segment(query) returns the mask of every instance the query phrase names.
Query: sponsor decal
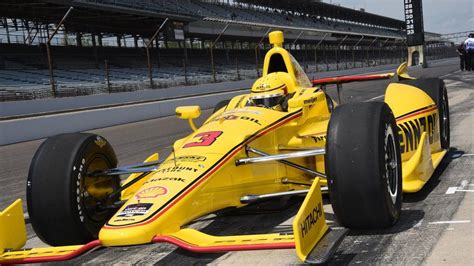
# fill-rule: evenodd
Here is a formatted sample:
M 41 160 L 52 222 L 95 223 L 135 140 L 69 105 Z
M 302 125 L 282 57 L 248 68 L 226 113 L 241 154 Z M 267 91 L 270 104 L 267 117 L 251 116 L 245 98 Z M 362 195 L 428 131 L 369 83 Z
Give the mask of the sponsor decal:
M 316 102 L 317 101 L 317 97 L 313 97 L 308 99 L 307 99 L 303 101 L 303 104 L 306 105 L 312 104 Z
M 118 217 L 126 217 L 141 216 L 146 214 L 150 211 L 149 210 L 153 204 L 151 203 L 140 203 L 136 204 L 131 204 L 125 207 L 117 216 Z
M 314 141 L 316 143 L 321 142 L 325 142 L 326 140 L 326 136 L 311 136 L 311 137 Z
M 260 84 L 255 88 L 258 90 L 263 90 L 271 88 L 272 87 L 268 84 L 266 83 L 262 83 Z
M 191 142 L 184 145 L 183 148 L 186 148 L 200 146 L 211 146 L 216 140 L 223 132 L 221 131 L 210 131 L 206 132 L 202 132 L 197 134 L 192 138 L 199 138 L 199 140 L 195 142 Z
M 135 196 L 136 199 L 138 200 L 150 198 L 155 198 L 159 196 L 166 195 L 168 191 L 168 189 L 162 186 L 154 186 L 142 190 L 138 192 Z
M 124 222 L 131 221 L 135 221 L 135 219 L 127 218 L 121 218 L 113 220 L 113 222 Z
M 105 228 L 114 229 L 132 227 L 136 227 L 141 225 L 150 223 L 157 219 L 171 207 L 178 203 L 181 197 L 189 193 L 199 186 L 213 174 L 216 171 L 222 167 L 229 159 L 242 149 L 244 144 L 260 137 L 276 128 L 280 127 L 297 118 L 301 117 L 302 113 L 300 109 L 283 117 L 261 129 L 253 135 L 247 138 L 232 148 L 230 150 L 226 155 L 215 162 L 213 166 L 209 168 L 199 176 L 194 179 L 181 190 L 172 197 L 164 204 L 158 208 L 151 214 L 141 220 L 132 222 L 125 225 L 118 225 L 107 222 L 104 226 Z
M 221 116 L 224 115 L 234 114 L 239 113 L 249 113 L 258 115 L 262 114 L 262 113 L 258 111 L 245 109 L 241 109 L 237 108 L 237 109 L 230 110 L 222 113 Z
M 99 136 L 97 136 L 95 141 L 93 142 L 98 146 L 100 147 L 98 148 L 103 148 L 107 143 L 104 139 Z
M 184 166 L 176 165 L 178 166 L 169 167 L 157 170 L 156 172 L 163 173 L 170 173 L 186 171 L 192 172 L 196 172 L 199 170 L 197 169 L 192 167 Z
M 144 184 L 151 183 L 159 181 L 170 181 L 183 182 L 183 184 L 186 180 L 184 178 L 176 177 L 162 177 L 158 178 L 153 178 L 144 183 Z
M 228 115 L 220 116 L 209 121 L 209 123 L 217 121 L 230 120 L 243 120 L 252 122 L 256 124 L 261 125 L 260 121 L 258 119 L 247 116 L 242 116 L 230 114 L 231 115 Z
M 323 210 L 320 202 L 310 213 L 306 215 L 305 219 L 303 221 L 300 225 L 301 232 L 302 234 L 302 238 L 306 237 L 305 236 L 317 222 L 320 217 L 322 217 L 322 214 Z
M 433 114 L 408 121 L 397 124 L 400 143 L 400 149 L 401 153 L 409 152 L 417 149 L 421 136 L 423 132 L 427 132 L 429 143 L 431 144 L 439 140 L 439 133 L 434 131 L 437 124 L 437 114 L 433 112 Z
M 175 158 L 171 159 L 168 160 L 162 163 L 163 164 L 174 163 L 178 161 L 187 162 L 202 162 L 206 161 L 207 158 L 205 156 L 195 155 L 187 155 L 185 156 L 179 156 Z

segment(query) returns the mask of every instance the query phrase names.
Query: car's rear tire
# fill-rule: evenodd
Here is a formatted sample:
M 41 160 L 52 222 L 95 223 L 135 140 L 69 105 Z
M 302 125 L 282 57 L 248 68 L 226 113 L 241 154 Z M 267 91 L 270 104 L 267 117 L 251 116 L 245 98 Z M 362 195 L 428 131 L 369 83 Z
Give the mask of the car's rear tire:
M 116 167 L 117 163 L 116 155 L 110 144 L 103 138 L 94 134 L 74 133 L 59 135 L 49 138 L 39 147 L 33 158 L 29 169 L 27 185 L 27 204 L 31 223 L 38 237 L 44 242 L 52 246 L 82 244 L 97 238 L 98 233 L 103 224 L 113 215 L 113 211 L 102 207 L 117 200 L 119 196 L 114 199 L 105 199 L 109 195 L 120 188 L 120 180 L 118 176 L 110 177 L 90 177 L 86 174 L 97 170 L 103 170 Z
M 228 100 L 224 100 L 217 103 L 213 111 L 213 113 L 215 113 L 221 109 L 222 108 L 228 105 L 230 101 L 230 99 L 226 99 Z
M 449 106 L 446 86 L 443 80 L 439 78 L 420 78 L 422 79 L 410 80 L 403 80 L 399 83 L 410 85 L 418 88 L 422 90 L 431 97 L 437 106 L 439 111 L 439 119 L 440 135 L 441 147 L 444 149 L 448 149 L 450 146 L 450 129 L 449 110 Z
M 329 123 L 327 135 L 325 163 L 331 202 L 335 214 L 340 224 L 348 228 L 359 229 L 370 229 L 385 228 L 393 225 L 398 221 L 401 213 L 402 187 L 401 156 L 396 123 L 392 111 L 386 103 L 380 102 L 365 102 L 361 103 L 349 103 L 335 108 Z

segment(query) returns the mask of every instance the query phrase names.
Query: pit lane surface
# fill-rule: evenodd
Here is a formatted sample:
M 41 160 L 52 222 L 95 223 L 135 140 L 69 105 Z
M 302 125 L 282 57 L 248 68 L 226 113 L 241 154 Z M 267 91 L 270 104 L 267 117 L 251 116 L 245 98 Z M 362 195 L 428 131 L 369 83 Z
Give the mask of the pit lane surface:
M 397 264 L 421 264 L 429 255 L 446 229 L 450 228 L 448 224 L 434 222 L 451 221 L 464 197 L 464 193 L 445 194 L 448 188 L 471 183 L 473 164 L 473 137 L 474 107 L 472 102 L 474 83 L 473 74 L 457 72 L 457 61 L 449 60 L 429 68 L 411 71 L 412 75 L 418 77 L 442 77 L 446 80 L 450 99 L 451 123 L 451 150 L 430 181 L 420 193 L 405 195 L 401 221 L 391 229 L 376 231 L 351 231 L 338 250 L 332 264 L 386 263 Z M 293 250 L 279 250 L 236 252 L 213 254 L 194 254 L 167 244 L 153 244 L 140 246 L 100 249 L 65 263 L 90 263 L 203 264 L 207 263 L 230 264 L 294 264 L 299 263 Z M 112 144 L 122 165 L 134 163 L 141 161 L 153 152 L 158 152 L 164 157 L 169 153 L 172 142 L 190 132 L 187 123 L 174 117 L 166 117 L 135 123 L 91 131 L 107 138 Z M 298 197 L 255 205 L 237 212 L 229 212 L 220 217 L 209 217 L 192 225 L 206 233 L 218 235 L 277 232 L 291 232 L 291 221 L 302 199 Z M 2 209 L 18 197 L 25 199 L 26 176 L 32 156 L 43 140 L 39 140 L 0 147 L 0 208 Z M 387 81 L 345 84 L 343 92 L 343 101 L 383 100 L 383 94 Z M 42 244 L 28 225 L 29 243 L 30 247 Z M 331 221 L 335 220 L 329 205 L 325 204 L 326 218 Z M 204 112 L 203 118 L 210 114 L 209 110 Z M 332 221 L 330 225 L 338 226 Z

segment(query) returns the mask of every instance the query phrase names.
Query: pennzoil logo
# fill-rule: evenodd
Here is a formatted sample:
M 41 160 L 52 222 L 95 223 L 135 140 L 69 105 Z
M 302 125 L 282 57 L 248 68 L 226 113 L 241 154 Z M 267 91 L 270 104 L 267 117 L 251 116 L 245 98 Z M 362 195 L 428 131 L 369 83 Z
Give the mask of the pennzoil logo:
M 93 142 L 98 146 L 100 147 L 98 148 L 103 148 L 107 143 L 104 139 L 98 136 L 97 136 L 95 141 Z
M 433 113 L 426 116 L 404 122 L 398 124 L 398 131 L 400 143 L 400 149 L 401 153 L 404 153 L 416 150 L 417 149 L 423 132 L 427 132 L 427 136 L 430 144 L 432 144 L 438 141 L 440 137 L 438 131 L 436 131 L 436 125 L 438 124 L 437 113 Z
M 233 114 L 229 115 L 226 115 L 217 117 L 209 121 L 209 123 L 217 121 L 221 121 L 236 120 L 240 120 L 249 121 L 254 123 L 258 125 L 261 125 L 260 121 L 257 119 L 252 117 L 246 116 L 231 115 Z
M 155 197 L 166 195 L 168 191 L 168 189 L 162 186 L 153 186 L 155 187 L 150 187 L 142 190 L 135 195 L 135 197 L 137 200 L 153 198 L 157 198 Z

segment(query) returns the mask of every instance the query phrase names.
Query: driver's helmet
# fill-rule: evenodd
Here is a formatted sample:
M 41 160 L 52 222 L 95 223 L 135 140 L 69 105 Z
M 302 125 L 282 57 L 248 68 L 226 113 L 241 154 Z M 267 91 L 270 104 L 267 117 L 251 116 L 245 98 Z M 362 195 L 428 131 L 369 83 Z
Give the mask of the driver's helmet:
M 267 108 L 275 110 L 282 111 L 282 105 L 288 93 L 288 89 L 286 83 L 281 75 L 287 74 L 285 73 L 275 72 L 264 76 L 256 80 L 252 87 L 250 96 L 249 100 L 253 105 Z

